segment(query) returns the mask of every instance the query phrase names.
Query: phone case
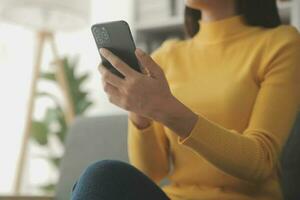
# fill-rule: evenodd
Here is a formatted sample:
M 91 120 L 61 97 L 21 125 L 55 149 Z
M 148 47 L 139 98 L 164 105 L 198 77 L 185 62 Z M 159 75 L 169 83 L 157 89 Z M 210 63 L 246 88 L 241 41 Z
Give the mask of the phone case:
M 135 50 L 136 48 L 128 23 L 122 20 L 120 21 L 114 21 L 97 24 L 93 25 L 91 28 L 98 50 L 102 47 L 106 48 L 116 55 L 126 63 L 132 68 L 139 72 L 141 72 L 140 66 L 138 61 L 135 55 Z M 113 73 L 117 75 L 122 78 L 125 76 L 122 74 L 112 65 L 99 53 L 102 61 L 102 64 Z

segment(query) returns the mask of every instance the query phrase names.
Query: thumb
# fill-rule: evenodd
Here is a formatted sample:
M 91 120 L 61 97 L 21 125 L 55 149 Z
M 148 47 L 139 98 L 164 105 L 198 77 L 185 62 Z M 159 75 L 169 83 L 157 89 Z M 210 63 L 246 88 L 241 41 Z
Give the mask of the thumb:
M 146 68 L 143 70 L 146 70 L 148 74 L 149 74 L 154 77 L 158 77 L 157 78 L 161 76 L 162 70 L 149 55 L 142 51 L 141 49 L 137 48 L 135 52 L 136 55 L 138 59 L 142 66 L 142 68 Z

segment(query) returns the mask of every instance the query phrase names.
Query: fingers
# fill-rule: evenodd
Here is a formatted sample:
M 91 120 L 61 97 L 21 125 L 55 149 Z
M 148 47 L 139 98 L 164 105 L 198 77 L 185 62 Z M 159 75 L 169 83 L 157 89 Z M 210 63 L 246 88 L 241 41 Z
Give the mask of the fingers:
M 101 73 L 102 77 L 102 78 L 104 81 L 109 83 L 118 88 L 122 86 L 123 84 L 124 86 L 124 79 L 121 78 L 110 71 L 106 68 L 105 67 L 103 64 L 99 64 L 98 68 L 100 73 Z
M 100 48 L 100 52 L 107 60 L 108 61 L 121 73 L 126 77 L 127 76 L 131 77 L 136 75 L 139 73 L 135 71 L 135 70 L 130 67 L 123 61 L 111 52 L 108 50 L 104 48 Z
M 159 77 L 161 75 L 162 71 L 162 70 L 149 55 L 142 51 L 141 49 L 137 48 L 135 52 L 136 55 L 140 62 L 147 70 L 151 75 L 155 77 Z
M 107 93 L 109 100 L 111 100 L 113 98 L 119 98 L 120 96 L 120 92 L 117 87 L 114 86 L 108 82 L 105 82 L 102 78 L 103 91 L 104 89 L 105 93 Z
M 122 104 L 121 98 L 122 100 L 122 95 L 119 89 L 110 84 L 111 83 L 105 82 L 102 78 L 102 83 L 104 91 L 107 93 L 108 98 L 109 102 L 117 106 L 126 110 L 127 109 L 126 105 Z

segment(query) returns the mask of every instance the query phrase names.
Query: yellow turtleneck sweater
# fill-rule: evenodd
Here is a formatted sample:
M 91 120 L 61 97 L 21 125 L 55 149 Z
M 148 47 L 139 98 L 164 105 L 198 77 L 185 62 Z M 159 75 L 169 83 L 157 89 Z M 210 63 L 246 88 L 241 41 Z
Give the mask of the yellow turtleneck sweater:
M 153 120 L 150 126 L 144 129 L 138 129 L 132 121 L 128 119 L 128 150 L 130 162 L 157 183 L 164 177 L 168 177 L 171 183 L 162 188 L 172 200 L 278 200 L 283 198 L 278 179 L 280 168 L 278 161 L 283 146 L 291 130 L 300 106 L 300 38 L 296 29 L 290 26 L 284 25 L 271 29 L 249 26 L 244 22 L 242 16 L 236 16 L 213 22 L 205 22 L 199 21 L 201 29 L 193 38 L 186 40 L 168 40 L 151 55 L 164 71 L 170 86 L 173 95 L 199 116 L 198 120 L 187 138 L 183 139 L 159 122 Z

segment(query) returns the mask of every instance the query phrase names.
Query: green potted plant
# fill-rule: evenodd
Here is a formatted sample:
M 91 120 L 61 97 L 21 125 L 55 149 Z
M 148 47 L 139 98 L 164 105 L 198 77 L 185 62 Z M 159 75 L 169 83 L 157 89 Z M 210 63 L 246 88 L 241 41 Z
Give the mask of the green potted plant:
M 63 107 L 57 97 L 53 94 L 45 91 L 41 91 L 36 94 L 36 98 L 49 98 L 53 102 L 53 106 L 47 107 L 43 117 L 39 120 L 32 120 L 32 130 L 31 138 L 35 143 L 44 148 L 48 148 L 50 153 L 49 137 L 54 137 L 59 144 L 63 149 L 66 137 L 68 130 L 68 126 Z M 89 73 L 83 73 L 81 74 L 77 73 L 77 64 L 79 62 L 75 59 L 64 58 L 62 61 L 65 74 L 65 78 L 69 86 L 69 90 L 68 92 L 73 104 L 72 104 L 75 115 L 76 116 L 84 115 L 86 112 L 93 104 L 88 95 L 88 91 L 85 91 L 83 86 L 89 77 Z M 62 155 L 54 155 L 50 154 L 44 158 L 52 165 L 55 170 L 58 170 L 60 162 Z M 41 72 L 40 78 L 58 85 L 58 80 L 56 79 L 55 72 Z M 41 185 L 40 188 L 46 192 L 52 193 L 54 190 L 56 182 L 52 182 L 45 185 Z

